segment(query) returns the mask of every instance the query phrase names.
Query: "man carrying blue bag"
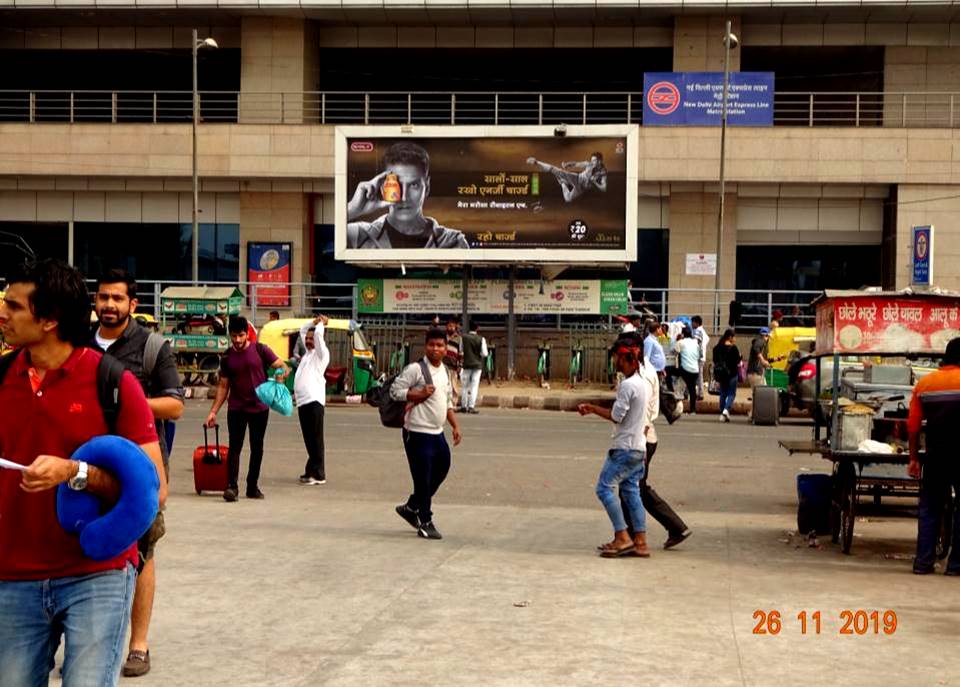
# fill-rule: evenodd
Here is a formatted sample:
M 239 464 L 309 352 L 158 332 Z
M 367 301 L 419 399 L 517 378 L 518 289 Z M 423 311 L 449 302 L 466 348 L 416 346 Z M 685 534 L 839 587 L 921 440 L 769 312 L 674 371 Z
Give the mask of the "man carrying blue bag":
M 257 397 L 256 389 L 267 380 L 267 369 L 280 370 L 280 379 L 284 380 L 289 373 L 287 366 L 266 346 L 260 343 L 251 343 L 248 337 L 248 324 L 246 318 L 238 316 L 231 319 L 228 328 L 232 346 L 222 357 L 220 363 L 220 376 L 211 410 L 206 419 L 207 428 L 216 425 L 218 410 L 228 401 L 227 421 L 229 436 L 228 462 L 229 480 L 228 487 L 223 494 L 224 501 L 233 502 L 238 500 L 239 463 L 247 428 L 250 427 L 250 456 L 246 484 L 246 497 L 253 499 L 263 499 L 264 495 L 258 485 L 263 455 L 263 447 L 270 409 Z

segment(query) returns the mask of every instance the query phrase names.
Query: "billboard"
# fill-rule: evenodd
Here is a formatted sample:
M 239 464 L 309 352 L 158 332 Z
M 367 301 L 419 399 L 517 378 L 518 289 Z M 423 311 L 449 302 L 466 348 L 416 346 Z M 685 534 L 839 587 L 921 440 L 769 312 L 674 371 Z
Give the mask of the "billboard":
M 626 314 L 629 306 L 627 280 L 558 280 L 547 282 L 536 280 L 516 280 L 514 290 L 514 312 L 519 315 L 538 314 Z M 462 306 L 462 281 L 458 279 L 425 278 L 411 279 L 359 279 L 357 283 L 357 311 L 362 314 L 381 313 L 430 313 L 459 312 Z M 509 283 L 505 280 L 478 279 L 469 281 L 468 294 L 468 308 L 471 313 L 492 314 L 507 314 L 509 310 Z
M 912 226 L 912 284 L 919 286 L 931 286 L 933 279 L 933 236 L 934 230 L 933 226 Z
M 644 73 L 643 125 L 652 126 L 719 126 L 721 122 L 723 87 L 723 72 L 695 72 L 683 73 Z M 731 126 L 773 126 L 774 72 L 729 72 L 727 108 L 727 123 Z
M 553 127 L 418 127 L 404 134 L 399 127 L 338 127 L 336 134 L 336 258 L 350 262 L 428 264 L 493 262 L 507 264 L 523 262 L 585 264 L 636 260 L 637 130 L 632 126 L 567 127 L 560 136 Z
M 251 284 L 256 284 L 257 304 L 262 307 L 272 306 L 277 307 L 290 307 L 290 285 L 292 270 L 292 244 L 287 242 L 276 243 L 262 242 L 248 242 L 247 265 L 248 270 L 247 279 Z

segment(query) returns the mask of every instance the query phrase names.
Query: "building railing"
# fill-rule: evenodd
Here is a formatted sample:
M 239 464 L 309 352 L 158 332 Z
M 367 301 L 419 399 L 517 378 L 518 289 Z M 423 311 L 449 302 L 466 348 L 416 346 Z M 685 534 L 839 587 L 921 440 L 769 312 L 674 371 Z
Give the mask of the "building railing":
M 559 92 L 541 93 L 519 92 L 344 92 L 340 91 L 261 93 L 226 91 L 204 91 L 199 93 L 201 119 L 205 123 L 279 124 L 366 124 L 521 125 L 642 123 L 643 95 L 637 92 Z M 960 125 L 960 93 L 942 92 L 776 92 L 774 99 L 774 124 L 779 126 L 906 127 L 952 128 Z M 0 122 L 119 123 L 186 123 L 192 118 L 190 91 L 24 91 L 0 90 Z

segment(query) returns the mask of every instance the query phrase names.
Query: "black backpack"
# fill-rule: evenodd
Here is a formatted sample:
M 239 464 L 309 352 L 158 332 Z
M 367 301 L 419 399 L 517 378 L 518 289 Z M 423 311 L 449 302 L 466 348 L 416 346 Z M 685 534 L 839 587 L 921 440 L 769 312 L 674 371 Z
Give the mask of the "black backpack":
M 97 370 L 97 397 L 109 434 L 115 434 L 120 408 L 120 381 L 125 369 L 120 362 L 105 353 L 101 358 Z M 2 384 L 7 373 L 20 351 L 16 350 L 0 358 L 0 384 Z
M 366 397 L 367 403 L 372 406 L 378 408 L 382 425 L 391 428 L 403 428 L 408 400 L 397 401 L 392 398 L 390 394 L 391 387 L 399 374 L 394 374 L 384 379 L 382 383 L 368 391 Z M 433 384 L 432 376 L 425 360 L 421 359 L 419 363 L 425 381 L 428 386 Z

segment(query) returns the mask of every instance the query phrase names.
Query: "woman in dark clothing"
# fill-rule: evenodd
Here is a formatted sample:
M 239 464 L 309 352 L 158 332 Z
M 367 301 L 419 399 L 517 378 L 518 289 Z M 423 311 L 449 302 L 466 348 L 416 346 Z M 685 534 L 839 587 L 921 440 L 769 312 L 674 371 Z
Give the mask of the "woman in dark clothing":
M 739 371 L 739 367 L 742 357 L 735 343 L 735 332 L 731 329 L 726 329 L 720 341 L 713 350 L 713 379 L 718 381 L 720 388 L 720 394 L 719 401 L 722 421 L 730 422 L 730 410 L 736 395 Z

